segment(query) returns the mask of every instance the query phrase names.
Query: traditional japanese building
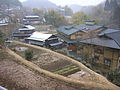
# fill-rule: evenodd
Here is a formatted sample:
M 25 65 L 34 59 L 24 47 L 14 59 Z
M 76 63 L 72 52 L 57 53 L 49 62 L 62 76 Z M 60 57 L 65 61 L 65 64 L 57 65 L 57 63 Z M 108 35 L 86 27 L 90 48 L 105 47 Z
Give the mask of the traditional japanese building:
M 29 15 L 30 16 L 25 16 L 23 19 L 23 24 L 32 24 L 33 25 L 40 24 L 41 19 L 40 18 L 39 16 Z
M 86 58 L 86 62 L 90 63 L 94 67 L 98 70 L 99 70 L 104 73 L 108 72 L 109 70 L 113 70 L 117 68 L 120 68 L 120 30 L 108 29 L 100 33 L 98 37 L 93 38 L 80 41 L 81 45 L 80 43 L 79 54 L 85 57 Z
M 97 35 L 99 35 L 97 34 L 106 28 L 103 26 L 99 26 L 94 24 L 94 23 L 87 21 L 86 24 L 82 24 L 75 26 L 70 26 L 72 25 L 67 26 L 63 26 L 58 28 L 57 30 L 58 34 L 57 35 L 66 42 L 68 50 L 75 51 L 76 51 L 76 47 L 78 46 L 80 40 L 82 40 L 94 37 Z
M 14 31 L 12 35 L 14 39 L 24 39 L 31 36 L 32 34 L 35 30 L 36 29 L 32 26 L 29 25 L 25 26 L 21 28 L 17 29 L 15 32 Z
M 60 42 L 57 36 L 50 34 L 46 34 L 38 32 L 34 32 L 31 36 L 26 39 L 26 42 L 30 44 L 35 45 L 46 47 L 53 49 L 57 48 L 61 48 L 63 46 L 63 42 Z

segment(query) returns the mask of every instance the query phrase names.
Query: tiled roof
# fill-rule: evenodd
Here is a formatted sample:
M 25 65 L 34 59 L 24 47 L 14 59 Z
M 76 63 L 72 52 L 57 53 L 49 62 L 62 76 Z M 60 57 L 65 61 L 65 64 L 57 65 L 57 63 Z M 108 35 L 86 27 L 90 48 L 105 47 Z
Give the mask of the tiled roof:
M 59 34 L 54 35 L 60 38 L 66 42 L 67 43 L 78 43 L 80 41 L 78 40 L 71 40 Z
M 80 41 L 81 43 L 85 43 L 90 44 L 102 46 L 111 48 L 120 49 L 120 31 L 115 30 L 118 32 L 113 32 L 104 34 L 98 37 L 90 39 Z
M 74 33 L 79 31 L 79 30 L 72 26 L 63 26 L 61 27 L 60 27 L 57 29 L 58 31 L 63 33 L 67 35 L 70 35 Z
M 120 46 L 120 31 L 116 32 L 107 34 L 105 35 L 112 39 Z
M 103 36 L 102 35 L 111 33 L 120 31 L 120 30 L 112 29 L 106 29 L 104 30 L 99 33 L 99 36 Z
M 101 37 L 102 38 L 96 37 L 98 38 L 94 38 L 81 41 L 79 42 L 83 43 L 95 45 L 106 47 L 118 49 L 120 49 L 119 45 L 114 41 L 114 40 Z
M 92 25 L 80 24 L 81 25 L 73 26 L 68 25 L 70 26 L 64 26 L 60 27 L 57 29 L 58 31 L 63 33 L 67 35 L 70 35 L 74 33 L 79 31 L 84 32 L 86 32 L 90 30 L 95 30 L 103 27 L 104 26 Z
M 32 35 L 30 34 L 25 34 L 17 33 L 13 33 L 13 35 L 11 36 L 16 37 L 30 37 Z
M 91 25 L 82 24 L 75 26 L 76 28 L 85 32 L 87 31 L 99 29 L 103 27 L 104 26 L 95 25 Z

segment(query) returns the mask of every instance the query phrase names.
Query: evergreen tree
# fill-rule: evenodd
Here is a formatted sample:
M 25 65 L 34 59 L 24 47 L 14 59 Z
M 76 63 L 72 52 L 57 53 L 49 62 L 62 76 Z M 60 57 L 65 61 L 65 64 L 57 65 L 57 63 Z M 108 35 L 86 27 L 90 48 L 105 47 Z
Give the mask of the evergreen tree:
M 63 16 L 56 11 L 55 10 L 51 10 L 49 11 L 45 14 L 45 18 L 48 24 L 51 24 L 56 27 L 64 25 L 67 23 L 64 17 L 65 16 Z
M 106 0 L 104 9 L 107 11 L 111 10 L 110 4 L 109 0 Z

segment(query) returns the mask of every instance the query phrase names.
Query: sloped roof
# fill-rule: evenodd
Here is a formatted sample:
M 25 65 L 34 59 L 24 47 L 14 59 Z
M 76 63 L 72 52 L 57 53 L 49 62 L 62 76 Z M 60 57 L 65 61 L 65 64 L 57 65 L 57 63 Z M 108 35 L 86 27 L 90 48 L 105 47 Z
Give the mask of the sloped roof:
M 95 25 L 91 25 L 81 24 L 74 27 L 76 27 L 76 28 L 85 32 L 87 31 L 94 30 L 98 29 L 103 27 L 104 26 Z
M 30 25 L 26 25 L 25 27 L 29 29 L 34 29 L 36 28 Z
M 39 16 L 35 15 L 27 15 L 29 16 L 25 16 L 25 18 L 39 18 Z
M 120 49 L 120 31 L 117 30 L 115 31 L 116 30 L 112 31 L 114 29 L 109 29 L 103 33 L 104 34 L 100 36 L 95 38 L 84 40 L 79 42 L 84 43 L 96 45 L 107 47 L 111 48 Z M 110 30 L 110 31 L 109 32 L 109 30 Z M 110 32 L 111 32 L 111 33 L 110 34 Z
M 77 29 L 73 26 L 63 26 L 61 27 L 60 27 L 57 29 L 58 31 L 63 33 L 67 35 L 70 35 L 80 30 Z
M 83 43 L 95 45 L 106 47 L 118 49 L 120 49 L 120 47 L 114 40 L 102 37 L 96 37 L 98 38 L 94 38 L 81 41 L 79 42 Z
M 95 30 L 103 27 L 104 26 L 92 25 L 80 24 L 81 25 L 74 26 L 68 25 L 70 26 L 64 26 L 60 27 L 57 29 L 58 31 L 63 33 L 67 35 L 70 35 L 74 33 L 79 31 L 84 32 L 86 32 L 90 30 Z
M 32 34 L 27 34 L 17 33 L 13 33 L 13 35 L 11 36 L 16 37 L 30 37 L 31 35 Z
M 52 34 L 44 34 L 39 32 L 35 32 L 28 38 L 26 39 L 39 41 L 44 41 L 52 36 Z
M 80 41 L 78 40 L 71 40 L 67 38 L 62 35 L 58 34 L 54 35 L 60 38 L 66 42 L 67 43 L 78 43 Z
M 106 34 L 106 36 L 107 36 L 115 41 L 119 46 L 120 48 L 120 31 L 112 33 Z
M 26 30 L 34 30 L 36 28 L 30 25 L 27 25 L 23 27 L 18 29 L 19 31 Z
M 102 35 L 111 33 L 120 31 L 120 30 L 112 29 L 106 29 L 99 33 L 99 36 L 103 36 Z

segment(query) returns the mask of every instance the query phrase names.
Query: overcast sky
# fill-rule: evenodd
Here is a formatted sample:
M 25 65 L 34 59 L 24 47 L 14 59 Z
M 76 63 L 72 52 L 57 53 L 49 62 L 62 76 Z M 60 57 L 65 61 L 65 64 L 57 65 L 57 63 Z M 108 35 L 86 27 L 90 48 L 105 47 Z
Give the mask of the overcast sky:
M 106 0 L 48 0 L 58 5 L 60 5 L 64 6 L 65 5 L 76 4 L 84 6 L 92 5 L 96 5 Z M 23 2 L 23 1 L 27 1 L 25 0 L 19 0 Z M 35 0 L 33 0 L 33 1 L 34 1 Z

